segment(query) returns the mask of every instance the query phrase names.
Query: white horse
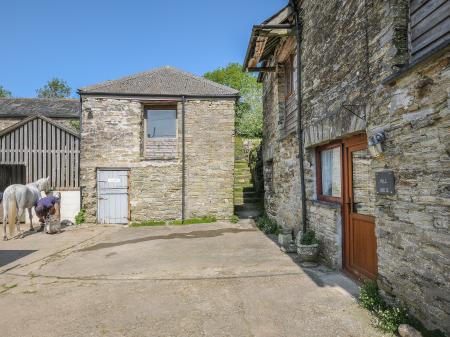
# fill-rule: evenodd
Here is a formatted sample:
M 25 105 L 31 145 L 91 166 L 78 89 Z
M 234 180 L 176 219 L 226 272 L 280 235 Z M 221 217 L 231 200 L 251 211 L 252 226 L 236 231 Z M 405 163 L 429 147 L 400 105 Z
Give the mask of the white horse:
M 40 179 L 35 182 L 25 185 L 15 184 L 7 187 L 3 194 L 3 239 L 7 240 L 6 226 L 7 218 L 12 229 L 15 222 L 16 226 L 19 235 L 22 234 L 20 228 L 20 219 L 26 208 L 28 211 L 30 222 L 30 231 L 34 230 L 32 223 L 32 209 L 41 196 L 41 191 L 49 192 L 50 186 L 50 177 Z

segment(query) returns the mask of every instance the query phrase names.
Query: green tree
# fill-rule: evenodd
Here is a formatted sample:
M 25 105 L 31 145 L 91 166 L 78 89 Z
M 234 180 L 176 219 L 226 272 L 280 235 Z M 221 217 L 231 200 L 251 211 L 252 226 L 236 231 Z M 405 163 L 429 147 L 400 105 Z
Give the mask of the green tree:
M 36 90 L 37 96 L 37 97 L 42 98 L 64 98 L 69 97 L 71 93 L 71 89 L 68 85 L 66 81 L 56 78 L 51 79 L 53 80 L 48 81 L 46 85 L 45 86 L 41 88 Z
M 236 113 L 236 131 L 237 135 L 245 137 L 261 137 L 262 135 L 263 118 L 262 113 L 262 84 L 257 82 L 257 79 L 251 74 L 243 72 L 241 64 L 235 63 L 230 63 L 228 66 L 219 68 L 211 72 L 204 73 L 204 77 L 220 84 L 226 85 L 232 88 L 239 90 L 241 96 L 240 100 L 237 104 Z
M 12 96 L 10 91 L 6 90 L 1 84 L 0 87 L 0 98 L 8 98 Z

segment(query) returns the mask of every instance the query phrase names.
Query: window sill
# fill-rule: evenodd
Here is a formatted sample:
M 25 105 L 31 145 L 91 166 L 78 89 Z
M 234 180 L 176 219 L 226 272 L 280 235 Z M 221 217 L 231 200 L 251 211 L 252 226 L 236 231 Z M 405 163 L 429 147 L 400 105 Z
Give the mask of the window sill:
M 311 200 L 311 203 L 316 206 L 326 207 L 329 208 L 335 209 L 339 209 L 341 208 L 341 204 L 337 202 L 332 202 L 321 200 Z
M 383 80 L 382 83 L 384 85 L 394 85 L 396 81 L 407 74 L 417 66 L 427 61 L 433 57 L 438 57 L 445 53 L 449 49 L 450 45 L 450 39 L 447 39 L 442 43 L 431 50 L 422 56 L 410 63 L 405 65 L 397 71 L 392 74 Z
M 141 156 L 140 161 L 146 162 L 155 161 L 175 161 L 179 159 L 178 157 L 154 157 L 150 158 L 146 157 L 142 157 Z

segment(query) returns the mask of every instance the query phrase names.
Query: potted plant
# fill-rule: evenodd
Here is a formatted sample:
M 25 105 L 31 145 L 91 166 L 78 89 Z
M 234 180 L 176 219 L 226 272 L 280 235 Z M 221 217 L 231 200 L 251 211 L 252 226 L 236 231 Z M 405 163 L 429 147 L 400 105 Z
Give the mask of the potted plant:
M 308 230 L 304 233 L 300 232 L 298 235 L 297 246 L 297 251 L 299 258 L 300 262 L 316 262 L 318 257 L 319 249 L 319 244 L 317 239 L 313 230 Z

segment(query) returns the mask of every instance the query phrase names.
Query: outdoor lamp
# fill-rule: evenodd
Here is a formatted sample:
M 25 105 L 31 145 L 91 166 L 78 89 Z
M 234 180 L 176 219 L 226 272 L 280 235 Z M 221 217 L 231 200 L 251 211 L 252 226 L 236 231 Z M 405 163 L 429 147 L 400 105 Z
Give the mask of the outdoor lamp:
M 384 132 L 378 132 L 369 138 L 368 144 L 368 148 L 371 155 L 375 158 L 379 157 L 383 153 L 382 142 L 384 142 L 385 138 L 385 136 Z

